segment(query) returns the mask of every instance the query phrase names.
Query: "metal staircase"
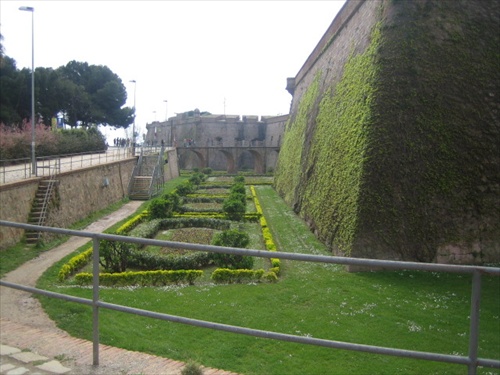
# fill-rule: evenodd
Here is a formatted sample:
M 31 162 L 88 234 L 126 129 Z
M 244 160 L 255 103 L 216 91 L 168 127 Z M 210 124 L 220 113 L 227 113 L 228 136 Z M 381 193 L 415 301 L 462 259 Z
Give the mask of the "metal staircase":
M 48 214 L 48 209 L 49 203 L 56 185 L 58 181 L 49 176 L 48 178 L 42 179 L 39 184 L 28 220 L 28 224 L 36 225 L 40 226 L 44 225 Z M 33 230 L 26 230 L 25 234 L 27 243 L 34 244 L 38 242 L 41 236 L 41 232 Z
M 164 148 L 159 148 L 147 149 L 141 148 L 141 152 L 137 164 L 134 169 L 129 185 L 129 198 L 132 200 L 147 200 L 157 195 L 161 190 L 164 182 L 163 173 L 163 167 L 164 161 L 163 157 L 164 153 Z
M 48 215 L 49 204 L 56 186 L 59 182 L 56 178 L 61 169 L 60 159 L 57 160 L 49 161 L 48 164 L 38 168 L 48 169 L 49 172 L 47 177 L 42 178 L 39 183 L 35 197 L 33 201 L 31 211 L 28 218 L 28 224 L 36 225 L 40 226 L 44 225 Z M 26 230 L 25 232 L 26 242 L 30 244 L 36 244 L 40 239 L 42 232 L 34 230 Z

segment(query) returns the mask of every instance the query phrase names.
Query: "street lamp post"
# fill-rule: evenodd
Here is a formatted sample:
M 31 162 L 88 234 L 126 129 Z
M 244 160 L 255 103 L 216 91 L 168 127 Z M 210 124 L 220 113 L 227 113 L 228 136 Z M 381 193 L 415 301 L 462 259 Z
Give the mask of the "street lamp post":
M 32 58 L 31 81 L 31 116 L 32 138 L 31 146 L 32 172 L 32 176 L 37 174 L 35 151 L 35 129 L 36 125 L 35 114 L 35 94 L 34 85 L 35 87 L 34 78 L 35 73 L 34 68 L 34 7 L 21 6 L 18 10 L 31 12 L 32 18 Z
M 131 83 L 134 83 L 134 120 L 133 125 L 132 144 L 132 154 L 135 155 L 135 143 L 136 141 L 135 136 L 135 132 L 136 114 L 136 80 L 130 80 Z

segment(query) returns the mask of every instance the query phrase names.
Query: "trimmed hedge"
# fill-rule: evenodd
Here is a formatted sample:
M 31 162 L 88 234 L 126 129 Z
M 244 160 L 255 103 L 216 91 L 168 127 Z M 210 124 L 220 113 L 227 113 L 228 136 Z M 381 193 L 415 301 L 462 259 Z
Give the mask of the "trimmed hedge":
M 256 270 L 242 269 L 236 269 L 236 270 L 225 268 L 218 268 L 212 273 L 211 278 L 214 282 L 219 283 L 236 283 L 255 282 L 261 280 L 265 272 L 263 269 Z
M 188 284 L 193 285 L 196 279 L 200 278 L 203 274 L 203 271 L 199 270 L 178 270 L 174 271 L 170 270 L 158 270 L 154 271 L 127 272 L 117 273 L 99 273 L 99 284 L 105 286 L 132 286 L 136 285 L 141 286 L 162 286 L 172 284 Z M 92 279 L 93 277 L 91 273 L 78 273 L 75 277 L 76 282 L 81 285 L 88 285 L 92 283 Z
M 66 263 L 62 266 L 58 274 L 58 280 L 62 282 L 67 279 L 78 270 L 87 265 L 91 261 L 93 252 L 93 248 L 92 247 L 73 257 Z
M 252 195 L 257 212 L 260 215 L 259 220 L 262 230 L 265 246 L 268 251 L 276 251 L 276 246 L 273 240 L 271 232 L 267 225 L 267 222 L 263 214 L 263 211 L 257 196 L 254 186 L 250 186 L 250 190 Z M 276 275 L 279 275 L 280 271 L 280 259 L 276 258 L 270 258 L 271 264 Z
M 209 215 L 199 215 L 199 217 L 183 217 L 183 215 L 176 215 L 176 217 L 167 219 L 157 219 L 151 220 L 140 225 L 130 232 L 130 236 L 144 238 L 152 238 L 161 230 L 195 227 L 211 228 L 217 230 L 226 230 L 230 228 L 231 223 L 226 220 L 222 220 L 211 217 L 206 217 Z
M 157 255 L 142 251 L 138 250 L 133 251 L 129 259 L 129 265 L 132 267 L 147 270 L 175 270 L 198 269 L 213 264 L 213 254 L 208 252 L 195 252 L 191 254 L 181 255 Z
M 143 212 L 135 216 L 131 219 L 126 222 L 114 232 L 118 235 L 125 235 L 127 234 L 138 225 L 146 220 L 149 216 L 149 212 L 147 211 L 143 211 Z

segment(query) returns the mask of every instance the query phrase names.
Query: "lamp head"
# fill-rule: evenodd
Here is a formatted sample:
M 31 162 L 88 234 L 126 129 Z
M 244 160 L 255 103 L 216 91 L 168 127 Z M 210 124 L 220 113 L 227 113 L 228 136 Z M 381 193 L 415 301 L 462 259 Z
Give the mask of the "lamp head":
M 32 7 L 22 6 L 18 8 L 20 9 L 18 10 L 25 11 L 34 12 L 34 8 Z

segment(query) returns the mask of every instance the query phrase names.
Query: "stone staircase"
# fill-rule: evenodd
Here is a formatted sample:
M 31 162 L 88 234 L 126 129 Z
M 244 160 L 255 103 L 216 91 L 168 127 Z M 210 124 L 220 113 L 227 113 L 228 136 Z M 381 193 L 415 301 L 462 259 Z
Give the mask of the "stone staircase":
M 52 178 L 48 178 L 46 179 L 42 179 L 39 184 L 28 220 L 28 224 L 36 225 L 40 226 L 44 225 L 46 219 L 48 214 L 48 205 L 53 194 L 56 185 L 58 181 Z M 33 230 L 26 230 L 25 234 L 27 243 L 31 244 L 35 244 L 40 240 L 41 232 Z

